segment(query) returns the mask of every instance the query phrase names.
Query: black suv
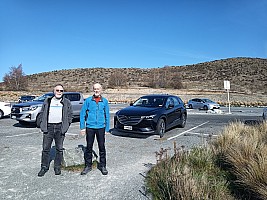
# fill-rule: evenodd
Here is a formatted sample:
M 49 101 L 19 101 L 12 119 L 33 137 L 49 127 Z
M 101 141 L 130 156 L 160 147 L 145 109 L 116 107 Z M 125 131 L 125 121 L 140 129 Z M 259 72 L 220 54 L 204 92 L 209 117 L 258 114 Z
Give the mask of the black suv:
M 187 111 L 184 102 L 178 96 L 170 95 L 148 95 L 140 97 L 139 99 L 129 106 L 118 111 L 116 113 L 114 117 L 114 129 L 120 131 L 136 133 L 147 134 L 158 134 L 162 138 L 166 130 L 176 126 L 181 128 L 185 127 L 187 116 Z

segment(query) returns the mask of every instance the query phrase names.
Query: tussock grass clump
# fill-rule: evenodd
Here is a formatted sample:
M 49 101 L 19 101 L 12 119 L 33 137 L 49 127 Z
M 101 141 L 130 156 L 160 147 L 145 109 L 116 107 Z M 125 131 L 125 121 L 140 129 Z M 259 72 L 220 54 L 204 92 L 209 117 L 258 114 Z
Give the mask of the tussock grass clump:
M 256 126 L 247 126 L 239 122 L 237 123 L 233 123 L 224 129 L 223 134 L 217 138 L 217 140 L 212 143 L 212 148 L 216 157 L 218 163 L 224 170 L 228 171 L 231 175 L 229 180 L 231 183 L 233 191 L 238 196 L 242 196 L 242 198 L 250 199 L 252 195 L 254 199 L 267 199 L 267 124 L 266 122 L 259 124 Z
M 192 199 L 196 200 L 211 199 L 218 199 L 216 200 L 225 199 L 229 200 L 233 199 L 228 191 L 227 187 L 227 183 L 224 178 L 224 174 L 219 169 L 213 162 L 212 154 L 210 150 L 206 148 L 195 148 L 190 151 L 184 151 L 184 150 L 176 152 L 172 158 L 167 158 L 161 161 L 154 167 L 150 170 L 147 176 L 146 181 L 148 187 L 150 192 L 153 195 L 154 199 Z
M 149 192 L 153 195 L 154 199 L 197 200 L 209 199 L 224 200 L 229 200 L 233 199 L 242 200 L 267 200 L 267 122 L 260 123 L 253 126 L 249 126 L 239 122 L 235 122 L 229 124 L 222 132 L 219 137 L 214 140 L 210 141 L 209 145 L 204 147 L 196 147 L 187 152 L 183 148 L 178 151 L 174 144 L 174 156 L 162 156 L 158 163 L 147 173 L 146 182 Z

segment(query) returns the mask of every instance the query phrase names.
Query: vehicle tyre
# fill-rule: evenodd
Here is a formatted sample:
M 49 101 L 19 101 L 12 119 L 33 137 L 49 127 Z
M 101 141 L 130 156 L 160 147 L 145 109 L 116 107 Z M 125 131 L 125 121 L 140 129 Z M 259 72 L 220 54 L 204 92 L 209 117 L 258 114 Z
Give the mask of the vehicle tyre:
M 193 109 L 193 108 L 192 104 L 189 104 L 189 108 L 192 109 Z
M 164 119 L 161 118 L 161 120 L 160 118 L 157 124 L 156 131 L 159 136 L 160 134 L 160 138 L 162 138 L 164 136 L 166 129 L 166 125 Z
M 36 127 L 39 128 L 40 128 L 41 119 L 41 115 L 39 114 L 36 118 Z
M 180 120 L 181 122 L 178 126 L 178 127 L 183 128 L 185 127 L 187 118 L 185 113 L 184 112 L 181 116 Z
M 206 110 L 208 110 L 208 106 L 204 105 L 203 109 Z
M 0 110 L 0 119 L 3 118 L 4 114 L 2 110 Z

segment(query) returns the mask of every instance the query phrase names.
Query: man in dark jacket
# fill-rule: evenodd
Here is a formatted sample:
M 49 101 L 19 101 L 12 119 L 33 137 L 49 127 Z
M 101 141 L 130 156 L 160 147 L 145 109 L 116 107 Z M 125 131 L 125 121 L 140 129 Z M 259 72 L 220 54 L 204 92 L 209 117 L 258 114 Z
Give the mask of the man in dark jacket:
M 55 175 L 61 175 L 61 164 L 63 157 L 63 142 L 65 137 L 65 133 L 66 133 L 72 121 L 72 106 L 70 101 L 66 98 L 65 98 L 63 94 L 64 90 L 62 84 L 57 84 L 54 88 L 54 96 L 47 98 L 44 102 L 40 113 L 41 117 L 40 127 L 43 133 L 43 147 L 41 161 L 41 169 L 37 176 L 43 176 L 49 170 L 50 158 L 50 151 L 53 140 L 55 141 L 56 153 L 54 161 L 54 169 Z

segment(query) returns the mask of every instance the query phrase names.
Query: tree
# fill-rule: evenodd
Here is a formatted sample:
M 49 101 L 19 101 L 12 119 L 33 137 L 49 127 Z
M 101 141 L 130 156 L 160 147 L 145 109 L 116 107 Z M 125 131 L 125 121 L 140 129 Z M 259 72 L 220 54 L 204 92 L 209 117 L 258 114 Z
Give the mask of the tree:
M 116 71 L 112 74 L 111 75 L 109 78 L 108 84 L 110 88 L 112 88 L 120 86 L 126 86 L 127 80 L 127 76 L 126 74 L 122 72 L 117 70 L 118 71 Z
M 12 90 L 17 91 L 24 90 L 26 89 L 28 85 L 26 76 L 23 71 L 22 68 L 22 64 L 19 64 L 18 67 L 12 66 L 11 68 L 10 66 L 10 71 L 4 75 L 3 80 L 7 90 Z

